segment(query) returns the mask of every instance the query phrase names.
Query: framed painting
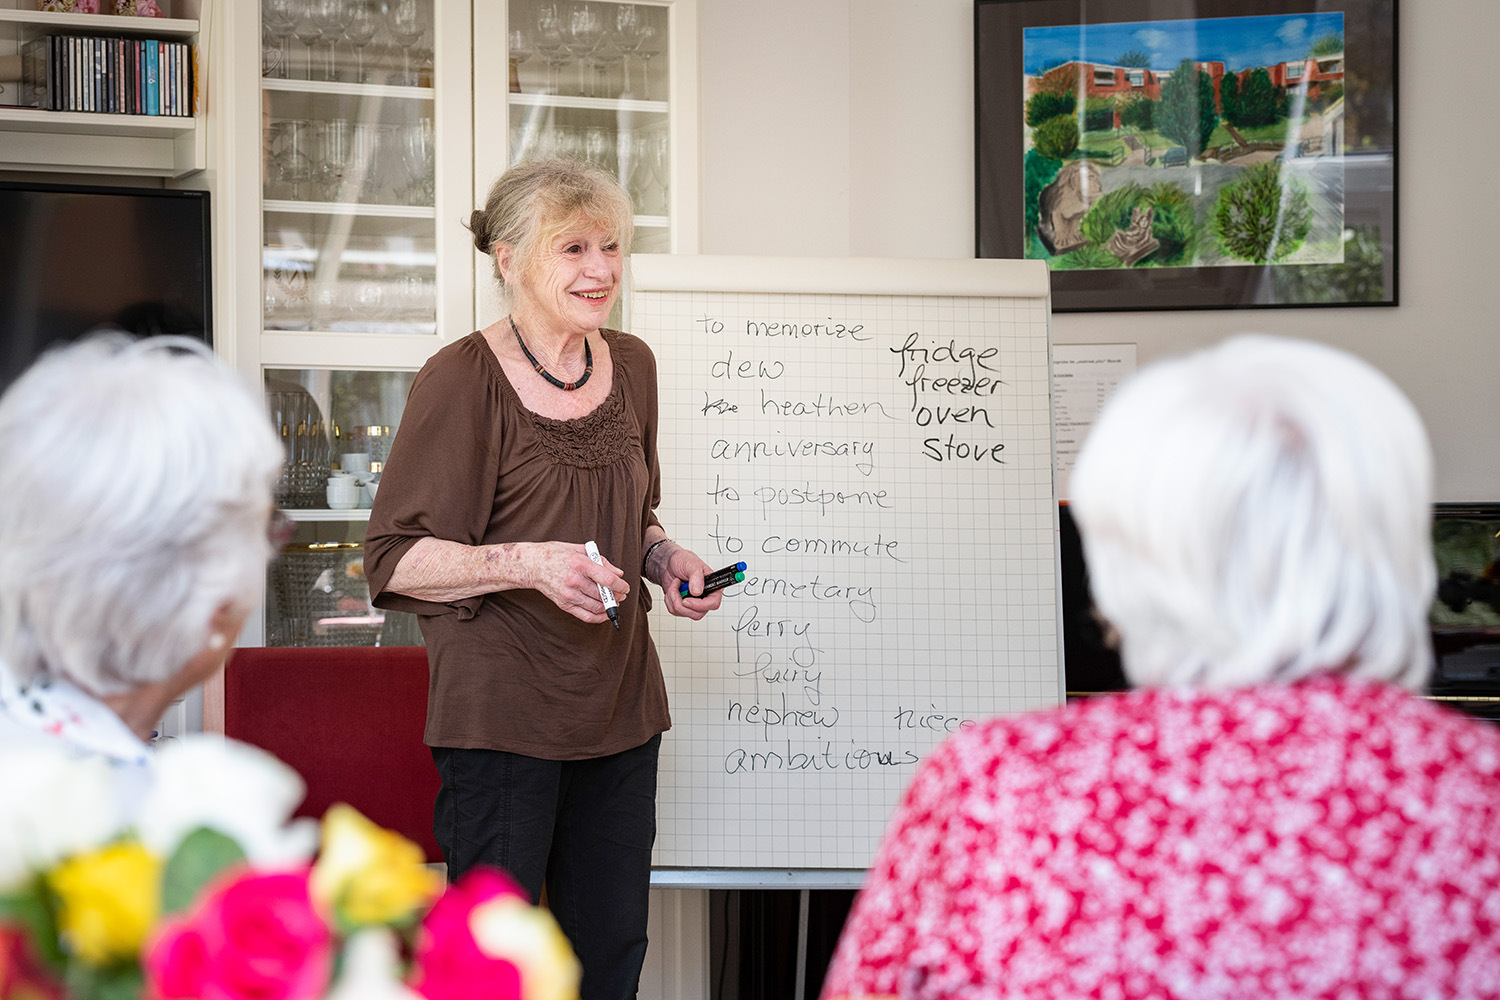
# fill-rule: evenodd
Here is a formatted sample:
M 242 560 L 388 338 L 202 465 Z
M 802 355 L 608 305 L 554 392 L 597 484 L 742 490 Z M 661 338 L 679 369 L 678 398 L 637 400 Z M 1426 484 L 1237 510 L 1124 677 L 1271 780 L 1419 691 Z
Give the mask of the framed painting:
M 1042 259 L 1050 264 L 1055 311 L 1377 305 L 1397 304 L 1396 161 L 1396 0 L 975 0 L 976 256 Z

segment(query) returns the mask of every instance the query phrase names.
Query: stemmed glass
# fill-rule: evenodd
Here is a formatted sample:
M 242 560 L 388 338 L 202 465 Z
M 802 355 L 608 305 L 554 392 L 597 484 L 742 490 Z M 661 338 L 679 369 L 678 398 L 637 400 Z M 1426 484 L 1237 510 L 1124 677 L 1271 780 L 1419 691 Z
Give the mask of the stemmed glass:
M 313 49 L 323 36 L 322 27 L 308 14 L 300 17 L 296 22 L 294 30 L 295 37 L 306 46 L 307 56 L 306 63 L 307 67 L 306 80 L 313 80 Z
M 271 33 L 267 30 L 262 32 L 262 77 L 271 78 L 277 76 L 281 71 L 282 51 Z
M 380 17 L 378 8 L 374 0 L 351 0 L 349 7 L 349 15 L 345 36 L 355 50 L 357 63 L 357 73 L 356 82 L 366 83 L 366 77 L 363 61 L 363 51 L 373 40 L 379 29 Z
M 361 121 L 355 124 L 352 136 L 351 163 L 355 184 L 349 186 L 358 192 L 358 200 L 371 203 L 375 202 L 383 185 L 378 159 L 381 153 L 383 125 L 375 122 Z
M 411 86 L 414 82 L 412 75 L 410 55 L 412 49 L 420 39 L 424 28 L 423 20 L 418 0 L 395 0 L 388 11 L 387 18 L 388 30 L 394 42 L 401 48 L 403 57 L 403 67 L 402 84 Z
M 350 164 L 353 146 L 353 124 L 349 119 L 337 118 L 318 123 L 321 140 L 321 158 L 318 165 L 318 179 L 322 188 L 322 196 L 325 201 L 341 201 L 343 180 Z
M 547 66 L 548 92 L 555 95 L 560 91 L 560 69 L 567 61 L 564 26 L 556 4 L 543 4 L 538 10 L 534 43 L 535 49 L 543 58 Z
M 591 3 L 574 3 L 568 8 L 565 37 L 566 47 L 578 63 L 580 96 L 588 96 L 590 88 L 585 81 L 585 70 L 588 64 L 588 58 L 601 43 L 604 33 L 603 19 L 599 11 Z
M 408 205 L 429 205 L 433 204 L 434 168 L 434 133 L 432 118 L 422 118 L 404 128 L 401 140 L 401 160 L 407 182 L 406 194 Z
M 660 193 L 662 215 L 669 214 L 670 201 L 669 192 L 671 177 L 671 166 L 669 152 L 669 135 L 664 131 L 649 133 L 646 151 L 646 159 Z
M 631 92 L 630 56 L 640 48 L 646 37 L 641 30 L 644 26 L 639 9 L 636 4 L 621 4 L 616 11 L 616 26 L 613 38 L 622 58 L 623 90 L 627 94 Z
M 508 34 L 508 53 L 510 65 L 510 90 L 517 93 L 521 92 L 519 68 L 533 53 L 529 35 L 523 28 L 514 28 Z
M 650 83 L 649 66 L 650 60 L 662 51 L 657 41 L 657 33 L 656 28 L 648 24 L 642 24 L 641 29 L 641 41 L 637 50 L 637 54 L 642 63 L 643 89 L 643 99 L 650 100 Z
M 317 24 L 328 47 L 324 78 L 329 81 L 336 81 L 341 76 L 337 67 L 336 45 L 346 31 L 352 11 L 346 0 L 311 0 L 310 15 L 313 22 Z
M 593 96 L 606 98 L 618 96 L 625 89 L 623 85 L 619 89 L 614 88 L 614 67 L 623 65 L 624 55 L 610 35 L 606 34 L 592 54 L 590 59 L 593 70 Z
M 591 126 L 586 129 L 583 139 L 583 153 L 585 160 L 607 172 L 613 172 L 613 165 L 609 161 L 613 145 L 609 131 L 601 126 Z
M 281 52 L 279 63 L 279 74 L 282 78 L 291 76 L 289 40 L 295 33 L 298 21 L 300 5 L 296 0 L 264 0 L 263 9 L 263 19 L 265 28 L 278 40 Z
M 312 129 L 310 121 L 303 119 L 284 119 L 273 124 L 272 155 L 285 196 L 295 201 L 304 200 L 306 193 L 303 186 L 312 178 L 312 164 L 311 147 Z

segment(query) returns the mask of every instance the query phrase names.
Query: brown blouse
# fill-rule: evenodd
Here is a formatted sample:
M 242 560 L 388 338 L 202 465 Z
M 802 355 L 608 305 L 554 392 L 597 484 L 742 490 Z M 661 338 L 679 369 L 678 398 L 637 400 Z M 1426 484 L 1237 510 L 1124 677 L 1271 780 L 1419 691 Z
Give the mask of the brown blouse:
M 525 408 L 480 332 L 437 351 L 415 380 L 384 471 L 365 538 L 365 567 L 377 607 L 418 613 L 429 657 L 430 678 L 425 742 L 432 746 L 495 749 L 555 760 L 587 759 L 633 748 L 670 727 L 664 680 L 646 619 L 652 601 L 640 577 L 644 535 L 661 497 L 656 449 L 658 408 L 655 358 L 642 340 L 623 332 L 602 331 L 613 357 L 613 383 L 605 401 L 583 418 L 554 421 Z M 623 571 L 631 590 L 619 607 L 619 628 L 583 622 L 561 610 L 537 590 L 517 589 L 440 604 L 386 591 L 396 564 L 418 539 L 428 536 L 474 545 L 519 541 L 596 541 L 602 554 Z

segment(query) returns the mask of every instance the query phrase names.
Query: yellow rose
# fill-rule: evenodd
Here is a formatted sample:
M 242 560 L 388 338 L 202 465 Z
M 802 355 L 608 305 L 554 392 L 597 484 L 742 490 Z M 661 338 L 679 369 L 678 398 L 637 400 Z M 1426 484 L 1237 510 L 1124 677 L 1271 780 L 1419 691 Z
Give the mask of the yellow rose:
M 476 906 L 469 917 L 470 930 L 481 951 L 490 957 L 508 960 L 518 968 L 522 982 L 522 996 L 527 1000 L 578 1000 L 581 968 L 568 940 L 551 914 L 519 897 L 502 896 Z
M 380 827 L 346 804 L 336 804 L 324 815 L 321 852 L 310 877 L 314 901 L 337 914 L 347 926 L 398 923 L 411 918 L 443 890 L 443 875 L 426 867 L 421 849 L 414 842 Z
M 139 843 L 127 840 L 75 856 L 57 867 L 47 877 L 48 884 L 59 900 L 59 931 L 71 952 L 90 965 L 101 966 L 136 957 L 159 912 L 162 862 Z

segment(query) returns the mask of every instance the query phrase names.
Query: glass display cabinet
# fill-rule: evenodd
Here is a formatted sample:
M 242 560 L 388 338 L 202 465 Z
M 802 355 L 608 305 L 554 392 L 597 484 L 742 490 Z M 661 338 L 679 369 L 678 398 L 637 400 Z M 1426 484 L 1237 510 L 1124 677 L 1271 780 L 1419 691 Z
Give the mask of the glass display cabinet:
M 697 243 L 695 75 L 696 0 L 508 0 L 506 5 L 453 0 L 261 0 L 249 9 L 232 8 L 233 64 L 250 68 L 253 46 L 259 87 L 235 105 L 236 128 L 255 159 L 238 152 L 232 177 L 254 174 L 255 188 L 236 180 L 234 189 L 259 209 L 233 208 L 230 257 L 237 288 L 257 287 L 258 302 L 236 293 L 236 316 L 259 335 L 242 337 L 232 350 L 240 367 L 260 378 L 286 450 L 287 471 L 278 487 L 278 503 L 300 526 L 291 548 L 269 575 L 262 639 L 268 645 L 403 644 L 421 640 L 410 616 L 387 616 L 370 606 L 360 549 L 368 516 L 368 481 L 376 485 L 414 373 L 442 345 L 499 318 L 489 264 L 477 255 L 462 224 L 496 175 L 524 156 L 558 154 L 591 159 L 617 176 L 636 202 L 636 252 L 695 252 Z M 243 233 L 258 230 L 260 240 L 252 263 Z
M 591 0 L 509 0 L 507 30 L 509 60 L 508 163 L 539 155 L 559 155 L 588 160 L 615 175 L 632 197 L 636 212 L 636 252 L 657 253 L 673 251 L 673 88 L 671 51 L 676 20 L 674 4 Z
M 438 111 L 445 79 L 435 68 L 443 52 L 441 21 L 468 17 L 466 5 L 434 0 L 260 0 L 261 140 L 261 253 L 260 366 L 269 410 L 282 439 L 285 462 L 275 501 L 299 526 L 291 544 L 269 570 L 264 635 L 266 645 L 407 645 L 421 643 L 414 617 L 374 609 L 364 575 L 362 541 L 372 499 L 417 366 L 440 345 L 439 320 L 461 334 L 473 326 L 467 307 L 472 264 L 450 235 L 445 264 L 437 208 L 444 194 L 467 203 L 467 138 L 443 134 Z M 448 75 L 447 86 L 469 88 L 467 73 Z M 379 369 L 351 369 L 367 359 L 384 362 Z M 443 309 L 442 286 L 456 290 Z

